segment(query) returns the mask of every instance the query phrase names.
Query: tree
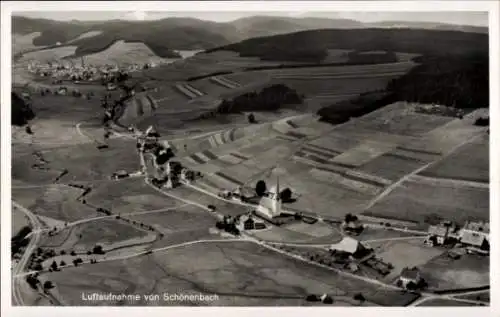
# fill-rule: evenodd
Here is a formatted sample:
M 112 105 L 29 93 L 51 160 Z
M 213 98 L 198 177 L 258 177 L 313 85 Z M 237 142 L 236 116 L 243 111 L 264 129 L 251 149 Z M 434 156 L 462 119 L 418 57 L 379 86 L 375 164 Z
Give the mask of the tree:
M 63 260 L 62 259 L 59 265 L 61 266 L 65 266 L 66 264 L 67 263 Z
M 353 298 L 355 300 L 359 300 L 357 301 L 364 302 L 366 300 L 362 294 L 363 293 L 358 293 L 354 295 Z
M 255 123 L 256 123 L 255 117 L 253 113 L 252 113 L 248 115 L 248 122 L 252 124 Z
M 95 247 L 94 245 L 93 252 L 95 254 L 104 254 L 104 253 L 103 249 L 101 245 L 96 245 Z
M 73 249 L 70 253 L 71 256 L 76 256 L 76 253 Z
M 260 197 L 261 197 L 265 194 L 267 190 L 267 186 L 265 182 L 263 180 L 259 180 L 256 185 L 255 190 L 256 194 Z
M 418 286 L 412 281 L 411 281 L 407 283 L 406 288 L 411 291 L 412 291 L 416 290 Z
M 47 281 L 43 284 L 43 288 L 46 290 L 52 289 L 54 286 L 52 282 L 51 281 Z
M 291 189 L 287 188 L 285 188 L 280 194 L 280 199 L 284 202 L 290 201 L 292 198 L 292 193 Z
M 57 271 L 58 267 L 56 261 L 53 261 L 50 267 L 53 269 L 51 270 Z

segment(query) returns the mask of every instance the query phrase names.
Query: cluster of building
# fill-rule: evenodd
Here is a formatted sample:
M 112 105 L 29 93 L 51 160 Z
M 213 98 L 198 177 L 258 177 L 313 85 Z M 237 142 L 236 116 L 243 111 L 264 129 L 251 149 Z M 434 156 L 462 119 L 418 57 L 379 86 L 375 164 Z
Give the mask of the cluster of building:
M 463 246 L 468 253 L 472 253 L 485 255 L 489 255 L 490 244 L 489 239 L 489 223 L 469 221 L 461 228 L 457 225 L 449 221 L 445 221 L 437 225 L 430 226 L 428 230 L 429 235 L 425 241 L 426 244 L 432 246 L 442 246 L 446 245 L 451 246 Z
M 119 66 L 115 64 L 95 65 L 85 64 L 83 58 L 82 59 L 81 63 L 77 64 L 70 60 L 63 60 L 44 64 L 37 62 L 30 62 L 27 67 L 28 71 L 40 77 L 54 78 L 54 84 L 60 84 L 63 80 L 72 81 L 77 84 L 83 82 L 106 81 L 112 81 L 122 75 L 142 69 L 146 66 L 142 64 L 135 64 L 124 66 Z M 148 64 L 148 68 L 156 66 Z
M 145 153 L 151 154 L 153 158 L 154 176 L 152 182 L 154 185 L 159 187 L 174 188 L 181 184 L 182 182 L 187 183 L 194 181 L 196 176 L 200 176 L 200 173 L 197 173 L 182 166 L 180 162 L 170 160 L 175 156 L 168 143 L 162 144 L 159 141 L 160 134 L 151 125 L 145 132 L 138 135 L 137 142 L 137 148 L 140 153 L 142 158 Z M 142 162 L 142 172 L 146 174 L 146 170 L 145 162 Z M 130 127 L 129 130 L 136 133 L 138 132 L 134 127 Z

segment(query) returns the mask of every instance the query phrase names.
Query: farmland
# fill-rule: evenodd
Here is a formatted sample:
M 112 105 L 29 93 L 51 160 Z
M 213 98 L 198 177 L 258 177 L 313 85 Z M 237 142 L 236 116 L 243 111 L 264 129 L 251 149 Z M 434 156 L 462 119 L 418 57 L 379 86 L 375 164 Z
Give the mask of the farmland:
M 437 216 L 443 219 L 453 219 L 459 223 L 462 223 L 468 220 L 483 220 L 488 221 L 489 217 L 489 190 L 483 188 L 465 187 L 458 184 L 449 184 L 435 185 L 416 180 L 410 179 L 402 184 L 382 200 L 366 211 L 365 214 L 405 220 L 422 221 L 430 217 Z
M 454 289 L 479 287 L 489 285 L 489 268 L 488 261 L 477 255 L 469 255 L 463 256 L 459 259 L 451 259 L 444 254 L 426 263 L 421 267 L 423 275 L 429 285 L 429 289 L 445 290 Z
M 28 225 L 33 228 L 31 243 L 17 255 L 13 284 L 13 302 L 19 305 L 36 302 L 20 284 L 35 278 L 55 284 L 49 291 L 52 304 L 77 305 L 327 306 L 328 302 L 314 301 L 313 295 L 330 294 L 334 306 L 393 306 L 447 304 L 458 306 L 475 297 L 460 300 L 454 296 L 407 292 L 395 283 L 404 268 L 418 266 L 429 285 L 428 292 L 488 286 L 489 258 L 466 253 L 453 260 L 444 247 L 424 245 L 429 225 L 445 219 L 461 225 L 468 220 L 489 221 L 488 127 L 475 125 L 476 119 L 489 116 L 488 108 L 468 109 L 461 117 L 455 108 L 443 106 L 448 114 L 419 111 L 432 105 L 404 101 L 419 100 L 400 78 L 408 73 L 432 88 L 420 71 L 433 56 L 420 56 L 443 51 L 442 43 L 434 43 L 424 50 L 418 36 L 392 47 L 409 49 L 398 53 L 380 47 L 380 37 L 374 43 L 354 41 L 353 47 L 344 47 L 351 40 L 342 36 L 328 48 L 323 47 L 321 34 L 341 31 L 319 31 L 319 38 L 303 51 L 281 52 L 274 45 L 252 48 L 245 43 L 198 52 L 203 47 L 191 44 L 178 47 L 193 51 L 175 51 L 186 58 L 160 58 L 157 51 L 174 52 L 171 35 L 165 34 L 165 43 L 152 46 L 160 35 L 157 28 L 142 41 L 129 39 L 143 33 L 120 31 L 113 41 L 109 30 L 47 34 L 37 41 L 69 36 L 70 46 L 38 50 L 26 54 L 13 71 L 16 83 L 20 79 L 33 84 L 17 90 L 19 95 L 34 87 L 57 88 L 50 79 L 33 79 L 20 72 L 30 58 L 45 62 L 67 56 L 76 61 L 84 52 L 86 64 L 129 64 L 155 62 L 163 65 L 132 72 L 123 85 L 134 86 L 133 96 L 115 106 L 106 127 L 102 102 L 106 86 L 68 84 L 68 88 L 95 93 L 89 99 L 30 91 L 36 116 L 25 126 L 12 128 L 12 200 L 19 210 L 13 212 L 13 230 Z M 177 175 L 171 175 L 172 186 L 161 186 L 154 155 L 147 150 L 160 144 L 171 148 L 175 161 L 193 172 L 176 184 Z M 257 206 L 279 182 L 282 216 L 266 220 Z M 81 295 L 95 292 L 140 294 L 137 300 L 88 301 Z M 165 301 L 160 294 L 180 292 L 190 294 L 218 295 L 213 301 Z M 193 29 L 188 32 L 204 34 L 210 45 L 226 45 L 227 39 Z M 484 47 L 466 34 L 455 34 L 478 46 L 460 48 L 463 53 Z M 365 63 L 368 55 L 381 55 L 395 60 Z M 145 150 L 140 134 L 151 126 L 160 136 L 147 135 Z M 459 93 L 447 95 L 447 86 L 435 93 L 454 102 Z M 373 250 L 358 256 L 356 239 Z M 111 93 L 111 103 L 129 90 L 119 87 Z M 378 261 L 390 269 L 387 274 L 369 266 Z M 403 30 L 395 29 L 385 39 L 400 39 Z M 315 261 L 314 251 L 327 257 L 326 261 Z M 160 300 L 147 300 L 146 294 L 159 294 Z M 241 188 L 242 198 L 227 192 Z M 294 248 L 303 248 L 307 255 L 294 253 Z M 178 38 L 185 35 L 186 28 L 180 26 Z M 438 79 L 449 83 L 448 72 Z M 277 44 L 291 45 L 277 36 Z M 17 39 L 26 46 L 28 39 Z M 147 86 L 147 92 L 135 87 Z M 336 251 L 327 250 L 334 243 Z
M 47 278 L 53 280 L 63 301 L 69 305 L 83 305 L 80 292 L 118 292 L 132 286 L 139 294 L 171 292 L 175 289 L 182 288 L 186 293 L 199 292 L 206 294 L 219 294 L 219 300 L 214 302 L 188 303 L 202 305 L 265 305 L 306 305 L 304 298 L 309 293 L 327 293 L 339 300 L 338 305 L 359 305 L 351 296 L 362 288 L 369 305 L 371 297 L 379 302 L 383 299 L 389 305 L 392 294 L 388 290 L 384 297 L 378 295 L 379 289 L 365 283 L 347 279 L 326 270 L 316 268 L 312 269 L 309 264 L 286 260 L 282 256 L 252 244 L 244 243 L 233 244 L 225 243 L 206 243 L 157 252 L 153 255 L 128 260 L 100 263 L 90 267 L 70 268 L 56 274 L 48 274 Z M 201 252 L 204 256 L 195 262 L 187 260 Z M 137 302 L 127 302 L 126 305 L 145 305 L 143 299 Z M 171 305 L 180 304 L 160 301 L 152 305 Z M 96 302 L 87 304 L 94 305 L 98 304 L 105 305 L 114 303 Z M 74 285 L 78 285 L 78 293 Z

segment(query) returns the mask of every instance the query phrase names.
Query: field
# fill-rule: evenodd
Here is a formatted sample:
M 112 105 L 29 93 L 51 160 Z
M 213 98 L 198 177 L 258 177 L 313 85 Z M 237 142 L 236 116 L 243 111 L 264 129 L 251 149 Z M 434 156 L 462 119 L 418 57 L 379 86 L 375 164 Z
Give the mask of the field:
M 291 223 L 280 227 L 273 227 L 262 230 L 257 230 L 250 232 L 250 234 L 262 240 L 269 242 L 278 242 L 302 244 L 333 244 L 339 242 L 343 237 L 337 229 L 323 223 L 308 224 L 301 222 Z
M 466 145 L 450 155 L 440 162 L 421 172 L 420 175 L 438 178 L 442 178 L 485 183 L 489 183 L 489 144 L 487 136 L 484 137 L 475 142 Z
M 477 293 L 465 295 L 457 296 L 458 298 L 481 301 L 489 303 L 490 301 L 490 291 L 489 290 L 479 293 Z
M 65 47 L 60 47 L 41 50 L 26 53 L 16 62 L 23 63 L 31 61 L 36 61 L 42 64 L 45 64 L 49 62 L 55 62 L 60 60 L 63 58 L 74 54 L 76 50 L 77 46 L 63 46 Z
M 85 56 L 85 62 L 89 64 L 98 65 L 112 64 L 129 65 L 140 63 L 162 63 L 175 61 L 173 60 L 161 58 L 154 54 L 143 42 L 130 42 L 118 41 L 105 50 L 97 53 L 91 54 Z M 80 61 L 80 57 L 74 61 Z
M 249 243 L 225 242 L 227 243 L 206 243 L 183 247 L 127 260 L 102 263 L 76 268 L 70 268 L 56 274 L 50 273 L 45 276 L 56 284 L 55 290 L 66 305 L 106 305 L 119 303 L 99 302 L 83 302 L 81 292 L 89 293 L 94 292 L 112 293 L 131 292 L 141 294 L 160 294 L 180 289 L 187 294 L 197 293 L 218 294 L 218 300 L 211 302 L 166 302 L 162 301 L 147 303 L 148 305 L 197 305 L 262 306 L 307 305 L 304 299 L 308 293 L 331 294 L 338 306 L 357 306 L 360 302 L 352 300 L 352 295 L 361 291 L 367 300 L 366 305 L 378 305 L 375 303 L 371 304 L 371 299 L 388 304 L 403 304 L 412 300 L 414 295 L 396 296 L 396 292 L 385 291 L 364 282 L 342 277 L 330 271 L 294 260 L 289 260 L 278 254 Z M 138 301 L 120 303 L 124 305 L 146 305 L 143 298 Z M 199 261 L 191 261 L 195 257 Z
M 23 35 L 19 34 L 12 34 L 12 51 L 13 55 L 20 52 L 32 49 L 36 47 L 33 43 L 33 39 L 41 35 L 40 31 L 27 34 Z
M 481 220 L 488 221 L 489 217 L 489 190 L 485 188 L 468 187 L 460 184 L 431 184 L 416 180 L 409 179 L 364 213 L 370 215 L 378 215 L 383 217 L 422 222 L 428 217 L 438 216 L 444 219 L 452 219 L 458 223 L 462 223 L 468 220 Z
M 365 241 L 367 243 L 371 241 L 376 242 L 376 240 L 381 240 L 385 239 L 411 237 L 416 235 L 413 233 L 409 233 L 400 231 L 392 230 L 389 228 L 381 228 L 365 227 L 361 233 L 355 237 L 357 239 L 361 241 Z
M 84 33 L 73 39 L 68 41 L 67 43 L 71 43 L 73 42 L 81 39 L 93 37 L 98 35 L 102 34 L 102 31 L 91 31 Z
M 12 221 L 11 228 L 12 228 L 11 235 L 13 236 L 17 234 L 22 228 L 26 226 L 30 226 L 30 224 L 29 220 L 25 214 L 16 208 L 12 207 L 12 214 L 11 223 Z
M 447 299 L 442 299 L 438 298 L 440 299 L 431 299 L 426 301 L 421 304 L 417 305 L 420 307 L 452 307 L 450 306 L 456 307 L 463 306 L 465 307 L 478 306 L 478 305 L 465 302 L 456 301 Z
M 12 195 L 13 199 L 24 207 L 30 209 L 36 214 L 62 221 L 72 221 L 84 218 L 88 218 L 97 216 L 97 212 L 93 209 L 80 203 L 76 199 L 81 195 L 82 190 L 66 186 L 51 185 L 42 187 L 32 188 L 12 189 Z
M 429 247 L 424 245 L 423 240 L 425 239 L 417 238 L 413 240 L 404 240 L 365 242 L 376 251 L 378 257 L 380 257 L 385 263 L 391 263 L 394 267 L 391 273 L 384 278 L 385 281 L 392 282 L 401 272 L 406 267 L 410 267 L 424 265 L 436 257 L 443 253 L 443 251 L 438 249 Z
M 137 229 L 130 225 L 118 220 L 112 219 L 100 219 L 97 221 L 91 221 L 73 226 L 59 232 L 54 236 L 47 236 L 41 244 L 41 248 L 49 248 L 54 249 L 58 254 L 61 250 L 65 250 L 68 254 L 72 250 L 78 253 L 90 250 L 97 244 L 102 245 L 105 251 L 121 245 L 139 243 L 149 235 L 146 231 Z
M 458 259 L 454 260 L 443 254 L 426 263 L 420 267 L 424 278 L 428 283 L 430 289 L 443 290 L 480 287 L 485 286 L 490 284 L 490 278 L 489 274 L 490 268 L 489 263 L 489 259 L 478 255 L 464 255 Z

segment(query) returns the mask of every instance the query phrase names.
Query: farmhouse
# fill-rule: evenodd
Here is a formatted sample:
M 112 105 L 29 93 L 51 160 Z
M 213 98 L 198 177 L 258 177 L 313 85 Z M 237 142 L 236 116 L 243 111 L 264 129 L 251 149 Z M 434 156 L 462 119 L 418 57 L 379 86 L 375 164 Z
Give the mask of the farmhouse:
M 120 179 L 124 178 L 129 177 L 129 173 L 127 171 L 123 170 L 120 170 L 112 174 L 112 178 L 115 179 Z
M 262 221 L 258 219 L 256 219 L 249 214 L 245 214 L 238 217 L 237 224 L 237 228 L 240 230 L 256 230 L 265 229 L 266 227 L 265 223 Z
M 425 241 L 425 243 L 431 245 L 431 246 L 438 245 L 443 245 L 447 239 L 448 238 L 449 228 L 442 225 L 433 225 L 429 227 L 428 232 L 429 235 Z
M 410 283 L 416 286 L 421 285 L 423 280 L 419 269 L 415 267 L 411 268 L 404 268 L 401 272 L 399 279 L 401 286 L 406 288 L 408 287 Z
M 329 248 L 330 251 L 333 251 L 347 254 L 356 258 L 358 258 L 364 256 L 369 250 L 361 243 L 357 240 L 353 238 L 349 237 L 344 237 L 340 242 L 336 244 L 332 244 Z
M 466 247 L 468 253 L 477 253 L 486 255 L 489 254 L 490 245 L 485 235 L 469 230 L 463 230 L 460 242 L 468 247 Z
M 279 179 L 277 179 L 276 186 L 272 187 L 270 191 L 262 198 L 256 210 L 256 212 L 268 219 L 272 219 L 282 214 L 282 202 L 280 198 Z
M 353 219 L 349 219 L 349 221 L 344 221 L 342 225 L 343 229 L 348 233 L 356 235 L 358 235 L 362 232 L 364 228 L 361 222 L 357 218 Z

